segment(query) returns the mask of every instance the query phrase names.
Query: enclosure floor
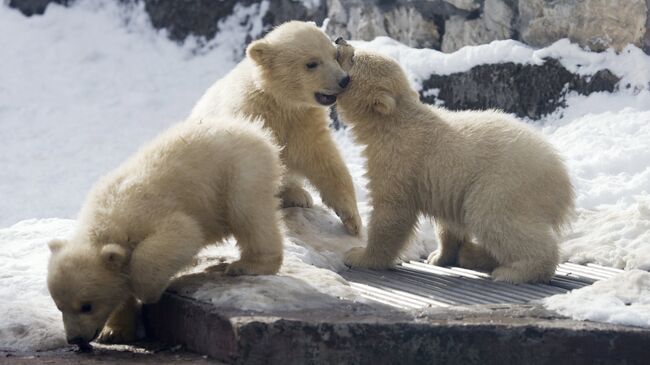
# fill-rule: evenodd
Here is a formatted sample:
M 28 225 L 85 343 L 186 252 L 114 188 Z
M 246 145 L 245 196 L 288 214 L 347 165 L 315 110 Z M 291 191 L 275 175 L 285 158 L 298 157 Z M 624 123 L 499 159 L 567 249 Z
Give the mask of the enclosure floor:
M 321 307 L 255 311 L 215 304 L 208 298 L 195 295 L 196 289 L 216 279 L 206 274 L 187 275 L 180 288 L 170 289 L 157 304 L 145 307 L 144 315 L 148 334 L 171 344 L 181 344 L 194 351 L 228 363 L 259 364 L 412 364 L 436 363 L 469 365 L 504 364 L 646 364 L 650 354 L 650 330 L 626 326 L 572 320 L 545 309 L 537 300 L 545 297 L 588 285 L 616 274 L 618 270 L 592 265 L 563 264 L 559 267 L 553 280 L 546 284 L 511 285 L 492 281 L 487 274 L 459 268 L 436 267 L 417 261 L 410 261 L 390 270 L 379 271 L 350 269 L 340 273 L 366 300 L 324 300 Z
M 553 295 L 590 285 L 599 280 L 609 278 L 621 272 L 620 270 L 592 264 L 582 265 L 567 263 L 559 265 L 554 278 L 547 284 L 521 284 L 517 285 L 493 281 L 487 273 L 455 267 L 441 267 L 427 264 L 421 261 L 412 261 L 400 264 L 394 269 L 379 271 L 375 270 L 351 269 L 340 273 L 362 296 L 375 302 L 403 309 L 419 309 L 427 307 L 444 307 L 464 305 L 499 304 L 524 304 Z

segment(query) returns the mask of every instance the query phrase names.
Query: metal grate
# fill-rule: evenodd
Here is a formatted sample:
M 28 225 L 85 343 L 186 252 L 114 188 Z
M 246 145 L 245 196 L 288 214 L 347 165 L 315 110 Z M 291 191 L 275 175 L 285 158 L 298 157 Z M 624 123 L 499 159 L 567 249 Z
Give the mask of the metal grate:
M 359 269 L 352 269 L 341 273 L 362 296 L 371 300 L 391 306 L 407 309 L 416 309 L 430 306 L 439 307 L 462 305 L 516 303 L 524 303 L 587 286 L 599 280 L 609 278 L 621 272 L 620 270 L 592 264 L 582 265 L 567 263 L 559 265 L 554 277 L 548 284 L 522 284 L 518 285 L 492 281 L 486 273 L 456 267 L 440 267 L 427 264 L 421 261 L 409 261 L 401 264 L 393 269 L 382 271 Z

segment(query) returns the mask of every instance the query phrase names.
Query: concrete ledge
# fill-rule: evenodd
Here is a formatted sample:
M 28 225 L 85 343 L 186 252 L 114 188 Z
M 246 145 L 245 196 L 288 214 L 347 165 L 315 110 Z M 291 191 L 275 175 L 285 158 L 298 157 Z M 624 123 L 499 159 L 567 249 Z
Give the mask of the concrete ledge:
M 646 364 L 650 356 L 650 330 L 622 326 L 575 321 L 563 318 L 534 305 L 467 306 L 450 309 L 436 308 L 413 313 L 341 301 L 341 305 L 329 310 L 287 312 L 270 315 L 220 308 L 172 293 L 166 293 L 160 303 L 145 307 L 145 320 L 149 334 L 169 343 L 185 345 L 189 349 L 229 363 L 254 364 L 422 364 L 426 363 L 471 364 Z

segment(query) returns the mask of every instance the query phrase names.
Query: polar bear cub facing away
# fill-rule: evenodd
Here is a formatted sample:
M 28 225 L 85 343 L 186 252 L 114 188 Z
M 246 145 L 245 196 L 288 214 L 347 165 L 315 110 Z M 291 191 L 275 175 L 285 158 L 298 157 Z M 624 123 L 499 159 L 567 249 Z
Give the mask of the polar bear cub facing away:
M 145 303 L 157 302 L 174 274 L 190 264 L 200 249 L 233 234 L 241 251 L 241 258 L 226 268 L 227 274 L 275 274 L 282 264 L 282 240 L 277 198 L 282 172 L 279 150 L 258 123 L 233 119 L 229 122 L 192 121 L 179 124 L 161 135 L 116 170 L 101 179 L 90 192 L 80 213 L 77 229 L 69 240 L 54 240 L 50 242 L 51 255 L 48 271 L 48 287 L 57 307 L 61 310 L 68 341 L 83 346 L 97 337 L 103 327 L 100 339 L 106 342 L 128 341 L 134 338 L 136 298 Z
M 369 226 L 367 247 L 349 250 L 345 258 L 347 265 L 382 269 L 393 264 L 415 227 L 418 213 L 435 217 L 441 248 L 429 257 L 429 262 L 438 265 L 458 265 L 470 268 L 491 270 L 494 279 L 513 283 L 547 281 L 552 277 L 559 259 L 557 236 L 572 214 L 574 195 L 568 174 L 561 159 L 550 145 L 533 129 L 505 114 L 495 111 L 452 112 L 420 103 L 418 94 L 411 88 L 404 72 L 396 62 L 378 54 L 356 51 L 344 41 L 339 40 L 339 60 L 352 77 L 348 89 L 339 96 L 338 109 L 345 121 L 349 122 L 358 141 L 367 146 L 365 151 L 373 209 Z

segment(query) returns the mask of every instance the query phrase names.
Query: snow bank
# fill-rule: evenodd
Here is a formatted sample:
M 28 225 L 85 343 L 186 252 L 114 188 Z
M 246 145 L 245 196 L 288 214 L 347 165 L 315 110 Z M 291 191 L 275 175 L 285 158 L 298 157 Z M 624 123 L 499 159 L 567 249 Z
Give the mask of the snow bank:
M 467 71 L 473 67 L 483 64 L 511 63 L 540 65 L 544 63 L 544 59 L 551 57 L 559 60 L 562 65 L 571 72 L 583 75 L 591 75 L 603 69 L 608 69 L 621 78 L 623 83 L 637 89 L 647 89 L 650 83 L 650 58 L 640 49 L 632 45 L 627 46 L 620 54 L 611 49 L 601 53 L 588 52 L 566 39 L 559 40 L 545 49 L 534 49 L 522 43 L 512 40 L 506 40 L 494 41 L 488 44 L 464 47 L 453 53 L 447 54 L 436 50 L 411 48 L 387 37 L 378 37 L 370 42 L 363 42 L 359 41 L 351 42 L 355 47 L 376 51 L 391 57 L 397 61 L 405 68 L 415 87 L 421 90 L 421 82 L 429 78 L 433 74 L 444 75 Z
M 546 307 L 559 313 L 580 320 L 587 320 L 643 327 L 650 327 L 650 273 L 639 270 L 632 270 L 618 275 L 607 280 L 597 282 L 591 286 L 586 287 L 563 294 L 547 298 L 543 302 Z
M 190 39 L 181 47 L 167 39 L 164 33 L 154 31 L 142 6 L 126 9 L 114 1 L 82 0 L 67 8 L 51 3 L 44 16 L 24 17 L 17 11 L 0 4 L 0 105 L 0 194 L 3 198 L 3 206 L 0 212 L 0 228 L 24 219 L 54 217 L 74 217 L 85 194 L 98 177 L 116 166 L 166 127 L 185 118 L 196 101 L 211 84 L 235 65 L 247 32 L 261 32 L 261 18 L 253 15 L 266 13 L 268 1 L 248 8 L 238 7 L 231 17 L 223 20 L 221 25 L 224 30 L 199 53 L 195 52 L 199 40 Z
M 572 96 L 567 99 L 569 107 L 548 117 L 542 130 L 565 158 L 577 193 L 578 216 L 562 247 L 565 259 L 577 263 L 594 262 L 600 264 L 629 270 L 635 268 L 650 270 L 650 93 L 646 90 L 636 94 L 621 92 L 617 94 L 600 93 L 589 96 Z

